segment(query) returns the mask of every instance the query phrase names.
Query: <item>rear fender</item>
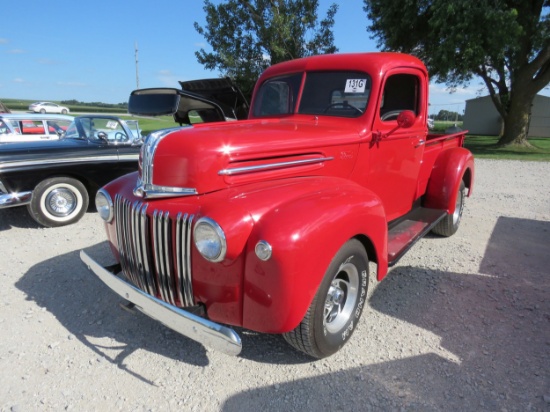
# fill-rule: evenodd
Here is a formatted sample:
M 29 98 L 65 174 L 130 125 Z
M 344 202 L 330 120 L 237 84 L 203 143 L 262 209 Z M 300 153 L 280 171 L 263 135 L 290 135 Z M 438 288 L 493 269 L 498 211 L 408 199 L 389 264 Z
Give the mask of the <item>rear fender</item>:
M 470 196 L 473 190 L 474 170 L 474 159 L 472 153 L 466 149 L 461 147 L 456 147 L 445 150 L 441 152 L 434 164 L 429 180 L 425 197 L 423 204 L 425 207 L 445 210 L 450 214 L 454 213 L 458 190 L 460 186 L 461 181 L 464 181 L 468 191 L 467 195 Z
M 283 333 L 294 329 L 303 318 L 315 295 L 327 268 L 335 255 L 345 242 L 355 237 L 363 241 L 369 254 L 369 259 L 378 263 L 379 278 L 387 272 L 387 225 L 385 213 L 380 199 L 372 192 L 353 183 L 340 181 L 338 186 L 332 182 L 320 190 L 304 194 L 274 208 L 262 216 L 252 230 L 247 246 L 243 292 L 243 326 L 252 330 L 269 333 Z M 272 257 L 266 261 L 259 260 L 254 250 L 259 240 L 267 241 L 272 246 Z

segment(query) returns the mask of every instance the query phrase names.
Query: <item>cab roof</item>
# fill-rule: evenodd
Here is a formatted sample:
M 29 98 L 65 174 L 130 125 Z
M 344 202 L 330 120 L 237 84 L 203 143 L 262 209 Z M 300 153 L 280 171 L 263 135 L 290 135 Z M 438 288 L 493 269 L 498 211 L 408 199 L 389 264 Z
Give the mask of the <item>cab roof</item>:
M 341 70 L 356 71 L 364 71 L 369 72 L 371 76 L 382 75 L 390 69 L 402 67 L 412 68 L 416 68 L 427 74 L 427 70 L 422 61 L 415 57 L 407 54 L 391 52 L 378 52 L 374 53 L 351 53 L 319 55 L 302 58 L 281 63 L 271 66 L 264 71 L 260 78 L 260 83 L 264 78 L 293 73 L 307 71 Z

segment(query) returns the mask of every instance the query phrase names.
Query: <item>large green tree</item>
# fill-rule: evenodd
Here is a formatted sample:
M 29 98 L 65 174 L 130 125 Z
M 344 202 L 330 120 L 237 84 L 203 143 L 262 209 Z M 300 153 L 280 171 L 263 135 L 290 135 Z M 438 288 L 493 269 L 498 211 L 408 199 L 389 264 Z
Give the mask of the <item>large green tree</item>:
M 489 92 L 493 102 L 504 122 L 504 131 L 499 141 L 500 145 L 515 144 L 528 145 L 527 136 L 530 111 L 534 96 L 550 82 L 550 0 L 364 0 L 364 8 L 371 23 L 367 28 L 383 49 L 413 53 L 422 59 L 438 82 L 446 83 L 453 87 L 469 83 L 476 75 L 482 79 Z
M 334 3 L 330 6 L 324 19 L 319 22 L 317 16 L 318 0 L 227 0 L 215 5 L 211 1 L 205 0 L 203 9 L 206 13 L 206 24 L 205 28 L 195 22 L 194 25 L 199 34 L 203 35 L 213 51 L 209 53 L 203 49 L 196 52 L 197 59 L 207 70 L 219 69 L 224 76 L 230 76 L 241 89 L 245 95 L 249 96 L 258 77 L 267 66 L 284 61 L 316 54 L 334 53 L 338 50 L 334 45 L 334 38 L 332 29 L 338 6 Z

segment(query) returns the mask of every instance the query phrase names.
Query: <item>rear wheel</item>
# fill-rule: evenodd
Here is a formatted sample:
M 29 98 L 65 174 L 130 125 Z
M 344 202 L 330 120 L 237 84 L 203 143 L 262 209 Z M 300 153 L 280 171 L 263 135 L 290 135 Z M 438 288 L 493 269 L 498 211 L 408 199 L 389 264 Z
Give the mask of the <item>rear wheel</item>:
M 334 257 L 327 270 L 318 291 L 301 323 L 293 330 L 284 334 L 285 340 L 295 348 L 315 358 L 322 358 L 334 354 L 347 342 L 356 328 L 366 301 L 368 282 L 368 257 L 363 246 L 358 240 L 352 239 L 345 244 Z
M 46 179 L 38 184 L 33 192 L 31 203 L 28 206 L 29 213 L 34 220 L 40 224 L 47 227 L 55 227 L 67 225 L 74 223 L 82 218 L 88 208 L 89 200 L 88 194 L 84 185 L 79 181 L 75 179 L 64 177 Z
M 433 233 L 443 236 L 448 237 L 453 235 L 457 231 L 460 224 L 465 202 L 466 193 L 464 181 L 462 180 L 458 190 L 454 213 L 445 216 L 432 230 Z

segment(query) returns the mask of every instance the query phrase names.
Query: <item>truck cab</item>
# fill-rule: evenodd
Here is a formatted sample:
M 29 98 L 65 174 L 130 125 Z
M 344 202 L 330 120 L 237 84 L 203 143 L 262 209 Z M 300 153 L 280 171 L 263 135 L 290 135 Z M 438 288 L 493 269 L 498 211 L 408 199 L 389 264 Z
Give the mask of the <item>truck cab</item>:
M 395 53 L 368 53 L 314 56 L 274 65 L 265 71 L 256 84 L 247 119 L 198 124 L 154 132 L 146 138 L 140 156 L 139 171 L 116 180 L 100 190 L 95 201 L 119 266 L 108 272 L 83 251 L 82 259 L 108 286 L 142 310 L 182 334 L 231 354 L 240 353 L 241 342 L 231 325 L 266 333 L 280 333 L 294 347 L 317 359 L 335 353 L 349 340 L 365 307 L 370 263 L 375 263 L 378 281 L 428 231 L 447 237 L 458 231 L 465 198 L 473 188 L 474 166 L 472 154 L 463 147 L 465 132 L 443 135 L 427 133 L 428 73 L 422 62 L 413 56 Z M 132 92 L 129 103 L 130 111 L 140 114 L 173 114 L 176 121 L 184 117 L 188 106 L 185 89 L 145 89 Z M 224 112 L 224 108 L 213 104 L 214 111 Z

